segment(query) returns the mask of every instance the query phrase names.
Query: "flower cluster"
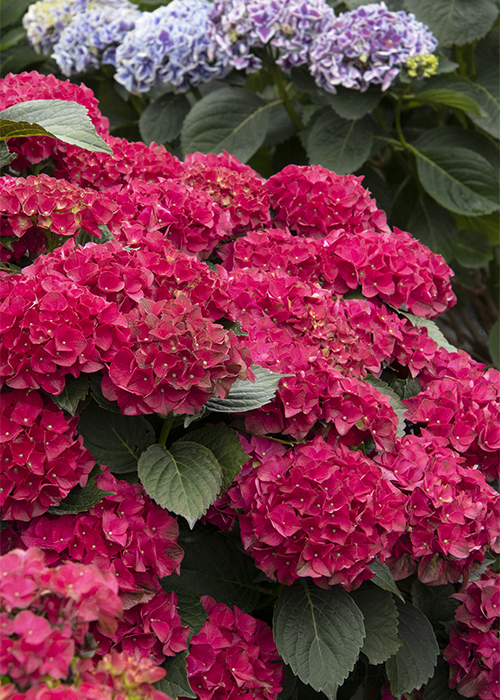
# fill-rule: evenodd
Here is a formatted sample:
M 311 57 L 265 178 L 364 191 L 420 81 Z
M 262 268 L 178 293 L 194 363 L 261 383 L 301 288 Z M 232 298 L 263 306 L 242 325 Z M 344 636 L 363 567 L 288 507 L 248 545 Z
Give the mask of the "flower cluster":
M 38 176 L 29 176 L 25 178 L 15 178 L 7 176 L 0 179 L 0 223 L 1 227 L 0 242 L 3 247 L 0 251 L 1 259 L 16 262 L 24 255 L 35 258 L 45 250 L 45 235 L 49 231 L 56 236 L 73 236 L 82 229 L 100 238 L 101 234 L 99 226 L 108 223 L 117 207 L 111 199 L 98 195 L 95 191 L 81 188 L 68 182 L 50 177 L 43 173 Z
M 433 436 L 422 430 L 422 436 L 406 436 L 402 438 L 394 451 L 374 458 L 386 470 L 386 474 L 400 490 L 408 495 L 408 502 L 406 507 L 409 530 L 397 544 L 389 563 L 396 578 L 402 578 L 408 575 L 419 561 L 418 574 L 423 583 L 435 585 L 458 581 L 463 571 L 476 562 L 481 562 L 488 547 L 496 552 L 500 551 L 500 495 L 488 484 L 478 469 L 465 466 L 464 461 L 457 452 L 448 448 L 446 439 Z
M 70 76 L 76 73 L 81 73 L 91 68 L 99 68 L 100 63 L 114 65 L 116 48 L 123 40 L 126 33 L 134 29 L 136 23 L 142 15 L 135 5 L 125 0 L 109 5 L 92 5 L 92 9 L 88 9 L 75 15 L 69 25 L 64 28 L 53 48 L 53 57 L 64 75 Z
M 123 41 L 117 48 L 115 58 L 116 71 L 115 79 L 134 95 L 149 91 L 152 87 L 170 85 L 174 87 L 176 92 L 183 92 L 193 86 L 223 77 L 229 72 L 229 66 L 209 35 L 209 12 L 212 4 L 206 0 L 174 0 L 167 6 L 161 7 L 150 13 L 145 12 L 136 22 L 134 29 L 124 35 Z
M 453 596 L 462 602 L 455 614 L 456 625 L 450 628 L 450 642 L 444 651 L 444 656 L 451 668 L 450 687 L 456 688 L 461 695 L 470 698 L 477 697 L 483 700 L 498 700 L 500 696 L 500 679 L 498 675 L 500 664 L 500 574 L 487 571 L 477 580 L 469 582 L 465 589 Z
M 187 155 L 185 159 L 186 170 L 181 175 L 182 179 L 192 186 L 209 194 L 219 206 L 229 213 L 232 235 L 239 236 L 251 231 L 271 225 L 267 195 L 265 189 L 265 181 L 250 167 L 242 164 L 233 156 L 224 151 L 219 155 L 196 153 Z
M 311 442 L 303 444 L 282 455 L 270 454 L 243 470 L 229 494 L 233 508 L 238 509 L 242 540 L 246 550 L 252 554 L 258 567 L 269 577 L 289 585 L 299 577 L 310 577 L 324 587 L 340 584 L 350 589 L 373 576 L 368 566 L 378 555 L 383 561 L 407 524 L 404 509 L 406 498 L 383 474 L 381 468 L 359 451 L 351 451 L 343 445 L 333 446 L 318 437 Z
M 76 434 L 77 418 L 68 420 L 52 401 L 35 390 L 12 390 L 3 394 L 0 411 L 0 470 L 2 487 L 0 493 L 0 503 L 3 520 L 27 521 L 46 512 L 49 507 L 58 505 L 74 486 L 86 484 L 88 475 L 94 465 L 94 460 L 88 450 L 84 448 L 82 438 Z
M 281 691 L 281 684 L 284 668 L 276 649 L 271 630 L 265 623 L 246 614 L 235 606 L 233 610 L 208 596 L 203 596 L 201 600 L 208 614 L 208 618 L 199 633 L 193 636 L 187 660 L 187 668 L 190 685 L 199 700 L 237 700 L 241 698 L 254 698 L 258 700 L 274 700 Z
M 231 228 L 229 214 L 215 202 L 209 194 L 193 186 L 170 179 L 159 178 L 157 182 L 151 183 L 137 179 L 132 181 L 117 191 L 108 190 L 106 194 L 112 196 L 122 211 L 122 218 L 116 218 L 110 228 L 118 240 L 135 245 L 145 237 L 152 238 L 155 232 L 159 232 L 178 249 L 184 253 L 206 258 L 220 241 L 231 234 Z
M 23 26 L 26 31 L 28 39 L 37 53 L 49 53 L 53 45 L 58 39 L 62 31 L 71 21 L 75 14 L 88 8 L 89 0 L 40 0 L 29 6 L 28 10 L 23 18 Z
M 137 658 L 150 657 L 160 664 L 166 655 L 171 656 L 186 648 L 186 640 L 189 629 L 182 626 L 176 608 L 177 599 L 174 593 L 168 594 L 159 589 L 158 578 L 178 573 L 183 553 L 177 543 L 178 529 L 176 520 L 164 509 L 154 504 L 139 484 L 132 485 L 117 479 L 106 471 L 97 480 L 97 487 L 113 493 L 80 515 L 44 516 L 35 519 L 20 533 L 24 546 L 39 547 L 46 551 L 47 561 L 53 565 L 64 560 L 93 564 L 116 581 L 125 610 L 117 628 L 108 629 L 100 625 L 91 630 L 100 644 L 100 653 L 106 653 L 113 647 Z
M 0 329 L 3 334 L 0 361 L 0 385 L 18 389 L 40 388 L 56 396 L 61 393 L 68 373 L 77 378 L 81 372 L 91 373 L 103 368 L 105 362 L 110 360 L 129 338 L 127 324 L 116 307 L 60 274 L 47 272 L 43 268 L 44 255 L 38 259 L 39 263 L 26 267 L 23 277 L 0 277 Z
M 137 660 L 123 652 L 114 650 L 96 663 L 91 659 L 77 658 L 72 665 L 72 675 L 73 683 L 69 685 L 50 677 L 31 687 L 26 692 L 18 693 L 15 684 L 1 685 L 1 700 L 8 700 L 171 700 L 166 694 L 155 689 L 152 684 L 163 678 L 166 673 L 164 669 L 155 665 L 148 659 Z
M 352 11 L 340 15 L 327 30 L 316 37 L 311 47 L 309 55 L 309 69 L 319 86 L 334 94 L 338 85 L 363 91 L 371 85 L 382 85 L 382 90 L 386 90 L 394 82 L 400 71 L 411 58 L 432 53 L 439 43 L 425 25 L 415 19 L 414 15 L 403 11 L 391 13 L 382 2 L 362 6 Z
M 22 689 L 35 685 L 46 676 L 63 680 L 68 677 L 72 660 L 77 650 L 84 649 L 90 622 L 95 621 L 110 632 L 115 629 L 123 607 L 117 593 L 117 584 L 112 576 L 104 575 L 95 567 L 68 562 L 54 568 L 49 568 L 45 565 L 43 551 L 34 547 L 25 551 L 16 549 L 1 557 L 2 577 L 0 584 L 0 646 L 1 650 L 0 673 L 6 675 Z
M 18 74 L 9 74 L 0 81 L 0 110 L 6 109 L 11 106 L 23 102 L 33 100 L 53 99 L 77 102 L 85 107 L 98 134 L 104 138 L 108 132 L 109 122 L 107 118 L 103 117 L 98 107 L 98 102 L 91 90 L 83 85 L 79 86 L 66 81 L 57 80 L 53 75 L 42 75 L 35 71 Z M 89 152 L 74 146 L 69 146 L 53 138 L 36 136 L 9 139 L 9 150 L 20 155 L 10 164 L 14 170 L 20 171 L 49 157 L 64 154 L 68 148 L 78 152 L 83 159 L 89 156 Z
M 329 28 L 335 17 L 334 10 L 323 0 L 293 0 L 285 2 L 281 0 L 253 0 L 246 2 L 239 0 L 216 0 L 210 17 L 213 23 L 213 39 L 220 47 L 230 64 L 238 69 L 245 69 L 248 73 L 261 69 L 262 59 L 250 51 L 254 48 L 261 48 L 269 44 L 279 49 L 281 53 L 277 63 L 287 69 L 304 64 L 308 61 L 308 52 L 315 36 Z
M 492 368 L 484 372 L 483 368 L 464 353 L 454 357 L 442 351 L 434 358 L 433 366 L 436 376 L 431 376 L 427 373 L 422 376 L 423 391 L 416 396 L 404 401 L 409 410 L 406 416 L 409 421 L 425 426 L 427 433 L 444 438 L 452 448 L 465 457 L 467 466 L 478 466 L 488 480 L 500 479 L 500 469 L 497 452 L 500 448 L 500 373 Z
M 105 190 L 117 185 L 122 185 L 136 179 L 141 179 L 151 182 L 155 182 L 162 178 L 175 178 L 184 171 L 184 165 L 176 157 L 172 155 L 162 146 L 151 143 L 149 147 L 140 142 L 129 142 L 124 139 L 111 136 L 105 138 L 107 144 L 113 151 L 113 155 L 97 152 L 87 152 L 75 146 L 67 145 L 63 153 L 56 153 L 53 157 L 56 167 L 55 176 L 86 188 Z

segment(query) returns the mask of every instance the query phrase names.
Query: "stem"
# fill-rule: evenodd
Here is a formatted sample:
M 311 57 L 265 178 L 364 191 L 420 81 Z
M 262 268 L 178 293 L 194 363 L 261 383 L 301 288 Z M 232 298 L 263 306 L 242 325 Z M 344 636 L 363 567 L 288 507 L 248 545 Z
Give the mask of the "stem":
M 195 86 L 191 86 L 191 91 L 195 97 L 197 101 L 200 101 L 202 99 L 202 95 L 199 89 Z
M 143 113 L 145 107 L 143 103 L 138 96 L 130 94 L 130 99 L 131 103 L 139 116 Z
M 409 90 L 410 86 L 407 86 L 400 95 L 396 105 L 395 116 L 395 120 L 396 130 L 400 141 L 406 150 L 408 148 L 408 144 L 404 136 L 401 125 L 401 113 L 402 103 L 405 96 Z
M 171 428 L 175 417 L 175 416 L 172 410 L 165 419 L 162 427 L 158 443 L 159 444 L 165 447 L 168 437 Z
M 282 444 L 292 446 L 303 443 L 303 441 L 287 441 L 272 437 L 268 435 L 265 435 L 265 439 L 275 441 Z M 240 431 L 250 435 L 259 437 L 263 437 L 262 435 L 242 428 L 238 428 Z
M 275 79 L 279 94 L 285 108 L 298 130 L 302 131 L 305 127 L 300 117 L 293 106 L 289 98 L 283 78 L 283 74 L 279 67 L 274 63 L 272 67 L 272 72 Z

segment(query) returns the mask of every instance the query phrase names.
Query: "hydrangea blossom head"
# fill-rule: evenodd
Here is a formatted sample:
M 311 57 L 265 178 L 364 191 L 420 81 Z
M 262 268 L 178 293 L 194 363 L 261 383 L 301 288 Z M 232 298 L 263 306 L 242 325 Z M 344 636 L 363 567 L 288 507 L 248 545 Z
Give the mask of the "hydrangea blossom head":
M 397 77 L 401 69 L 411 58 L 424 56 L 431 53 L 436 49 L 438 42 L 426 26 L 416 20 L 415 16 L 402 11 L 394 12 L 388 10 L 384 2 L 362 6 L 353 11 L 342 14 L 332 23 L 328 30 L 318 35 L 312 45 L 309 56 L 309 69 L 319 86 L 334 94 L 338 85 L 353 89 L 364 91 L 371 85 L 382 85 L 382 90 L 386 90 Z
M 114 78 L 134 95 L 147 92 L 154 86 L 173 86 L 176 92 L 183 92 L 194 86 L 225 76 L 231 68 L 209 35 L 209 11 L 212 4 L 204 0 L 174 0 L 169 5 L 161 7 L 150 13 L 143 13 L 142 17 L 138 20 L 134 29 L 126 34 L 122 43 L 116 51 L 115 63 L 117 70 Z
M 238 69 L 244 69 L 248 72 L 254 72 L 262 66 L 262 60 L 252 52 L 252 48 L 261 48 L 268 44 L 278 48 L 281 54 L 276 63 L 287 69 L 307 62 L 309 48 L 315 36 L 329 27 L 335 16 L 331 7 L 323 0 L 311 0 L 307 3 L 300 0 L 251 0 L 247 3 L 243 0 L 216 0 L 211 16 L 214 26 L 213 37 L 227 57 L 231 65 Z
M 116 48 L 123 40 L 125 34 L 134 28 L 136 22 L 142 15 L 135 5 L 124 0 L 121 5 L 110 7 L 106 5 L 101 5 L 75 15 L 72 21 L 62 32 L 56 44 L 52 55 L 62 72 L 68 76 L 86 71 L 90 68 L 99 68 L 100 63 L 114 65 Z

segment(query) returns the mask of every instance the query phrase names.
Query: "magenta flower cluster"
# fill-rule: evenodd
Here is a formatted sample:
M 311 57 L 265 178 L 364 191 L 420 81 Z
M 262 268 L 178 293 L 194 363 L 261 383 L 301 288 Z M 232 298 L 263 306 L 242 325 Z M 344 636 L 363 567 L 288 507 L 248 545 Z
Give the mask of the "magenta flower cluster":
M 267 624 L 244 613 L 235 605 L 234 610 L 208 596 L 203 596 L 201 600 L 208 615 L 207 619 L 199 633 L 193 636 L 187 662 L 187 671 L 191 687 L 200 700 L 274 700 L 281 691 L 281 682 L 284 672 L 284 666 L 277 652 L 271 629 Z
M 487 571 L 478 580 L 470 581 L 463 591 L 454 595 L 462 603 L 455 613 L 456 624 L 450 628 L 450 642 L 444 651 L 444 655 L 451 668 L 450 687 L 456 688 L 461 695 L 468 698 L 478 697 L 482 700 L 498 700 L 500 696 L 500 679 L 498 675 L 500 664 L 500 574 Z
M 89 452 L 83 445 L 82 437 L 76 433 L 78 418 L 70 419 L 48 398 L 35 391 L 19 389 L 3 393 L 0 409 L 0 460 L 2 467 L 0 494 L 0 504 L 4 519 L 26 522 L 46 512 L 49 507 L 59 504 L 76 485 L 85 486 L 88 476 L 94 465 L 94 460 Z

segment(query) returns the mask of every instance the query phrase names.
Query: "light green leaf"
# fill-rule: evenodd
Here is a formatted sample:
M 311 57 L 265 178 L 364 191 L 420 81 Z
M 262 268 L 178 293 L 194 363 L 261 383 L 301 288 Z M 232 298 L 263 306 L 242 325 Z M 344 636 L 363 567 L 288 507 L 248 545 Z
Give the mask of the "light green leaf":
M 431 624 L 422 612 L 409 603 L 403 603 L 396 599 L 399 620 L 398 625 L 398 635 L 403 644 L 394 656 L 386 661 L 385 666 L 390 683 L 391 693 L 398 698 L 405 693 L 419 688 L 433 675 L 439 651 L 438 644 Z
M 113 154 L 105 142 L 96 132 L 85 107 L 74 102 L 59 100 L 33 100 L 14 105 L 0 112 L 0 138 L 5 139 L 15 137 L 37 135 L 46 135 L 87 150 Z
M 375 109 L 381 100 L 383 95 L 379 86 L 373 86 L 363 92 L 357 90 L 349 89 L 339 86 L 336 94 L 324 93 L 323 98 L 336 113 L 339 116 L 348 120 L 356 120 L 360 119 Z
M 457 352 L 457 348 L 450 344 L 446 339 L 435 322 L 425 318 L 419 317 L 407 312 L 399 311 L 399 313 L 408 318 L 413 325 L 417 327 L 425 327 L 430 338 L 436 342 L 439 347 L 443 347 L 449 352 Z
M 141 456 L 138 463 L 138 472 L 139 478 L 147 494 L 162 507 L 185 518 L 191 528 L 214 501 L 220 489 L 222 474 L 221 467 L 209 449 L 194 442 L 178 442 L 171 445 L 169 452 L 161 445 L 151 445 Z
M 477 215 L 488 214 L 496 210 L 499 204 L 498 179 L 496 171 L 486 159 L 478 154 L 465 148 L 457 147 L 453 148 L 435 148 L 424 151 L 415 151 L 418 172 L 420 180 L 425 190 L 442 206 L 456 213 L 467 215 Z
M 88 478 L 87 484 L 83 487 L 75 486 L 61 502 L 58 506 L 53 506 L 48 508 L 48 512 L 55 515 L 77 514 L 88 511 L 92 507 L 102 501 L 106 496 L 115 494 L 114 492 L 99 489 L 95 482 L 102 470 L 98 467 L 94 467 Z
M 225 491 L 234 479 L 239 473 L 243 464 L 248 460 L 248 456 L 242 449 L 240 440 L 237 433 L 230 428 L 221 426 L 210 426 L 191 431 L 174 444 L 187 441 L 194 442 L 203 445 L 210 450 L 220 465 L 222 470 L 222 483 L 221 490 Z
M 149 104 L 139 118 L 139 128 L 142 139 L 148 145 L 152 142 L 159 144 L 172 141 L 178 137 L 181 131 L 183 122 L 190 109 L 190 104 L 184 94 L 179 94 L 167 93 Z
M 142 416 L 126 416 L 106 410 L 92 402 L 81 414 L 78 425 L 78 432 L 83 436 L 84 444 L 100 466 L 107 466 L 112 473 L 119 474 L 135 471 L 140 454 L 154 443 L 155 437 L 152 425 Z
M 494 364 L 497 369 L 500 369 L 500 322 L 496 321 L 492 327 L 489 334 L 489 350 Z
M 370 579 L 372 583 L 373 583 L 382 589 L 390 592 L 394 594 L 404 602 L 404 598 L 396 583 L 390 570 L 386 564 L 381 562 L 377 559 L 369 565 L 369 569 L 376 574 L 374 578 Z
M 486 233 L 477 231 L 470 229 L 458 230 L 456 242 L 456 258 L 463 267 L 474 268 L 486 267 L 493 258 L 493 247 L 489 237 Z
M 11 153 L 8 148 L 6 143 L 4 141 L 0 141 L 0 168 L 1 168 L 7 165 L 11 162 L 17 157 L 17 153 Z
M 332 170 L 338 174 L 352 173 L 362 166 L 369 157 L 372 143 L 372 125 L 370 119 L 366 117 L 360 120 L 346 120 L 339 116 L 330 108 L 317 113 L 311 122 L 310 130 L 305 137 L 305 147 L 311 163 L 321 165 Z
M 280 379 L 293 375 L 285 374 L 285 375 L 272 372 L 268 369 L 253 365 L 252 370 L 255 376 L 255 382 L 236 380 L 225 399 L 211 399 L 204 405 L 207 409 L 215 412 L 230 413 L 238 413 L 247 411 L 262 407 L 271 401 L 275 395 Z
M 271 111 L 281 101 L 266 102 L 249 90 L 237 87 L 228 87 L 214 92 L 203 98 L 194 105 L 184 121 L 181 133 L 181 146 L 184 154 L 200 151 L 204 153 L 219 153 L 224 149 L 243 162 L 247 161 L 263 143 L 267 133 Z
M 437 89 L 430 88 L 419 91 L 415 96 L 408 99 L 415 99 L 426 104 L 438 107 L 442 105 L 466 111 L 481 117 L 489 117 L 488 113 L 482 108 L 475 99 L 470 96 L 454 90 L 445 88 Z
M 178 697 L 196 698 L 197 696 L 193 691 L 190 686 L 187 673 L 186 662 L 187 651 L 178 654 L 172 657 L 167 657 L 161 665 L 166 671 L 166 676 L 162 679 L 154 684 L 155 688 L 164 693 L 172 700 L 177 700 Z
M 52 396 L 53 401 L 60 408 L 69 412 L 72 416 L 76 416 L 76 411 L 80 402 L 85 399 L 89 390 L 89 376 L 82 373 L 77 379 L 69 375 L 66 376 L 65 385 L 63 391 L 58 396 Z
M 365 631 L 362 613 L 349 595 L 338 585 L 325 590 L 321 589 L 306 579 L 301 579 L 283 591 L 277 600 L 273 621 L 273 633 L 279 654 L 304 683 L 311 685 L 315 690 L 324 692 L 327 697 L 334 700 L 337 690 L 354 667 L 365 637 Z
M 405 414 L 408 409 L 404 405 L 394 390 L 384 381 L 368 374 L 365 380 L 377 389 L 381 393 L 390 397 L 390 405 L 398 417 L 398 423 L 396 431 L 396 437 L 402 437 L 405 435 L 405 427 L 406 425 L 404 417 Z
M 397 651 L 402 644 L 397 635 L 398 623 L 398 616 L 397 609 L 392 596 L 389 592 L 378 588 L 364 588 L 351 592 L 351 596 L 363 615 L 366 634 L 361 651 L 368 657 L 370 664 L 376 665 L 384 662 Z
M 455 256 L 455 250 L 457 227 L 454 220 L 449 211 L 441 207 L 430 197 L 423 192 L 417 201 L 406 226 L 412 235 L 434 252 L 442 255 L 447 261 L 451 261 Z
M 472 229 L 487 234 L 490 240 L 493 245 L 500 245 L 500 233 L 499 216 L 497 212 L 496 212 L 489 215 L 476 217 L 454 214 L 454 218 L 458 229 Z
M 245 612 L 250 613 L 258 602 L 261 594 L 266 591 L 254 583 L 256 571 L 253 559 L 242 552 L 240 538 L 233 533 L 201 529 L 192 532 L 188 538 L 179 538 L 178 542 L 184 551 L 180 576 L 174 575 L 162 580 L 162 585 L 169 587 L 174 586 L 173 590 L 178 591 L 183 587 L 199 596 L 210 595 L 218 601 L 230 606 L 236 605 Z
M 491 0 L 432 0 L 404 0 L 404 7 L 406 11 L 414 13 L 418 20 L 427 25 L 442 46 L 461 45 L 472 42 L 485 36 L 493 24 L 498 15 L 498 9 Z

